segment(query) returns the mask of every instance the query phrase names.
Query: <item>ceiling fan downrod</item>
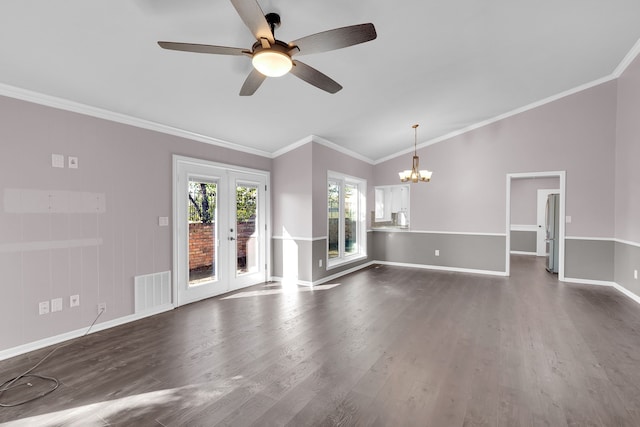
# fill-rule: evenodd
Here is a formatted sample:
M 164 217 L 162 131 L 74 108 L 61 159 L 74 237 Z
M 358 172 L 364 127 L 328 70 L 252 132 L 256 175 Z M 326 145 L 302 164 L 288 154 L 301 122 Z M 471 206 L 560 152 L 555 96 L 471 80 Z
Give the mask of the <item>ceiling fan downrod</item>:
M 275 39 L 275 29 L 279 28 L 281 25 L 281 19 L 279 14 L 275 13 L 269 13 L 265 15 L 265 18 L 270 27 L 272 33 Z

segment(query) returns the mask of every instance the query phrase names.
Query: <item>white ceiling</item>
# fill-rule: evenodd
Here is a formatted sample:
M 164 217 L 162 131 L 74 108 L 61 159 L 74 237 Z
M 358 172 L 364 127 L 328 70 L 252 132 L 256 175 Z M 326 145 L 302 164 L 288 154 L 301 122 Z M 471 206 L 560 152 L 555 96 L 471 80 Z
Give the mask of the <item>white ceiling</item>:
M 168 51 L 157 47 L 157 40 L 199 43 L 249 48 L 255 40 L 228 0 L 2 0 L 0 8 L 0 83 L 138 118 L 269 153 L 315 135 L 374 160 L 407 150 L 413 143 L 412 123 L 420 123 L 419 142 L 424 142 L 492 118 L 565 91 L 611 75 L 640 38 L 640 1 L 634 0 L 464 0 L 452 1 L 258 0 L 264 12 L 279 12 L 283 22 L 275 37 L 285 41 L 337 27 L 368 22 L 375 23 L 378 39 L 350 48 L 298 58 L 341 83 L 345 89 L 332 96 L 290 75 L 268 79 L 251 98 L 237 96 L 251 65 L 247 58 Z

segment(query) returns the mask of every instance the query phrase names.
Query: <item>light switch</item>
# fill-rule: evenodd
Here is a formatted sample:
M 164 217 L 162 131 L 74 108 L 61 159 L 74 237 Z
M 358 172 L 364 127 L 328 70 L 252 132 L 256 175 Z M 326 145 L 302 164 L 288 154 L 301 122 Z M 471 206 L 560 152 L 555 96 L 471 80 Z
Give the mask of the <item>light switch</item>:
M 78 167 L 78 157 L 70 157 L 72 156 L 68 157 L 68 168 L 73 169 L 77 169 Z
M 571 223 L 572 221 L 572 217 L 570 216 L 566 216 L 566 223 Z
M 161 226 L 168 226 L 169 224 L 168 217 L 162 217 L 162 216 L 158 218 L 158 225 Z
M 64 155 L 58 154 L 52 154 L 52 167 L 57 168 L 64 168 Z

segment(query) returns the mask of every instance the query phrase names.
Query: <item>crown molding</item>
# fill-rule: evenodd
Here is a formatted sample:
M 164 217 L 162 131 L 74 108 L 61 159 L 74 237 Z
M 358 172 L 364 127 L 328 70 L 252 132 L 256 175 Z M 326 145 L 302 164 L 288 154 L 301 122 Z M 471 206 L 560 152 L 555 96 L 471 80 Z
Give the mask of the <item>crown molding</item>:
M 272 158 L 276 158 L 307 144 L 313 141 L 312 135 L 308 136 L 278 150 L 272 153 L 271 156 Z
M 612 74 L 615 78 L 619 78 L 640 53 L 640 39 L 639 39 L 615 69 Z
M 0 83 L 0 95 L 58 109 L 81 114 L 127 125 L 158 132 L 209 144 L 233 150 L 263 157 L 271 158 L 273 156 L 269 152 L 252 148 L 193 132 L 124 114 L 84 104 L 66 99 L 44 94 Z
M 273 159 L 302 146 L 310 142 L 314 142 L 339 152 L 372 165 L 376 165 L 412 152 L 415 149 L 409 148 L 381 158 L 373 160 L 361 154 L 343 147 L 328 140 L 315 135 L 310 135 L 274 152 L 270 152 L 252 148 L 178 128 L 120 113 L 87 105 L 66 99 L 48 95 L 0 83 L 0 95 L 72 112 L 158 132 L 205 143 L 245 153 Z M 640 53 L 640 38 L 611 74 L 606 76 L 499 115 L 418 144 L 416 148 L 421 149 L 440 142 L 459 136 L 502 120 L 547 104 L 599 85 L 619 78 Z
M 373 165 L 375 164 L 375 161 L 367 157 L 356 152 L 343 147 L 330 141 L 312 134 L 311 137 L 312 141 L 331 149 L 337 151 L 361 161 Z
M 458 136 L 486 126 L 502 120 L 550 103 L 580 92 L 611 81 L 617 78 L 613 73 L 611 75 L 595 80 L 554 95 L 502 114 L 446 134 L 421 143 L 417 144 L 417 150 Z M 400 152 L 375 160 L 374 164 L 376 165 L 406 154 L 415 151 L 412 149 L 407 149 Z
M 293 150 L 312 142 L 322 145 L 333 150 L 344 154 L 356 159 L 372 165 L 375 164 L 373 160 L 354 151 L 348 149 L 316 135 L 310 135 L 285 147 L 273 153 L 272 154 L 272 158 L 276 158 Z

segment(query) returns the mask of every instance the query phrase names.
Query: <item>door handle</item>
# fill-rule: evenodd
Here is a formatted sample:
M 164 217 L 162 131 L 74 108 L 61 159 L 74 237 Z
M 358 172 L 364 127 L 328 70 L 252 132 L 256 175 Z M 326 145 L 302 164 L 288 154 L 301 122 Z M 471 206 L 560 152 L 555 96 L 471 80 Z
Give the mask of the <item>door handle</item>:
M 231 241 L 236 240 L 234 237 L 229 237 L 230 242 Z

